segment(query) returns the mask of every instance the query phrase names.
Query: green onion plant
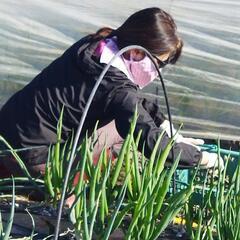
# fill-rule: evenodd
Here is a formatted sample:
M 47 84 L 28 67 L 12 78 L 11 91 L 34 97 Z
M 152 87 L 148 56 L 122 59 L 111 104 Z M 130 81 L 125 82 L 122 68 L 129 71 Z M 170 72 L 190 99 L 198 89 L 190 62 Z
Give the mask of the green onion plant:
M 102 151 L 97 164 L 93 164 L 93 154 L 90 147 L 92 145 L 91 139 L 86 137 L 80 148 L 79 180 L 74 190 L 76 199 L 71 209 L 70 217 L 75 227 L 76 235 L 80 239 L 108 239 L 111 234 L 117 229 L 121 229 L 125 236 L 125 239 L 157 239 L 160 235 L 182 208 L 187 201 L 193 191 L 194 188 L 192 180 L 187 188 L 170 197 L 167 194 L 170 186 L 173 174 L 177 167 L 180 158 L 180 154 L 174 161 L 170 168 L 165 168 L 165 164 L 169 153 L 175 141 L 171 140 L 165 149 L 159 152 L 159 146 L 163 135 L 160 136 L 152 153 L 149 159 L 144 158 L 144 151 L 140 155 L 138 151 L 138 146 L 141 133 L 135 139 L 134 132 L 137 116 L 135 112 L 129 133 L 125 139 L 121 149 L 116 159 L 112 162 L 112 156 L 108 156 L 105 147 Z
M 240 159 L 235 159 L 237 162 L 234 169 L 231 169 L 232 175 L 228 175 L 227 172 L 231 160 L 229 155 L 225 162 L 225 167 L 223 171 L 216 169 L 206 172 L 206 179 L 200 187 L 202 188 L 202 195 L 201 193 L 202 202 L 197 204 L 192 199 L 186 205 L 186 222 L 187 230 L 191 238 L 195 240 L 202 239 L 211 240 L 215 239 L 222 240 L 236 240 L 240 239 Z M 195 229 L 192 227 L 194 222 L 198 225 Z M 208 178 L 209 183 L 206 182 Z
M 1 214 L 1 210 L 0 213 L 0 240 L 8 240 L 10 237 L 13 221 L 15 209 L 15 185 L 14 178 L 12 178 L 12 200 L 10 213 L 9 218 L 8 220 L 5 229 L 3 226 Z

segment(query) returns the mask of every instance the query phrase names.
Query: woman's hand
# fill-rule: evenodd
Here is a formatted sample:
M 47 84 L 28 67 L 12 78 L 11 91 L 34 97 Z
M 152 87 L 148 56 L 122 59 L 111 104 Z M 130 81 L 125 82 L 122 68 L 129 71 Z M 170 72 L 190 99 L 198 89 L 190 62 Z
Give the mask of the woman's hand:
M 218 168 L 222 171 L 224 168 L 224 162 L 221 156 L 219 156 L 219 158 L 217 153 L 211 153 L 204 151 L 202 153 L 202 158 L 200 162 L 200 168 L 205 169 L 210 168 L 214 168 L 214 166 L 217 170 Z
M 218 169 L 218 166 L 221 171 L 224 169 L 224 162 L 220 155 L 219 160 L 218 158 L 218 154 L 216 153 L 210 153 L 206 151 L 203 151 L 202 153 L 202 157 L 200 161 L 200 168 L 205 169 L 212 168 L 216 167 L 214 168 Z M 189 144 L 195 147 L 200 151 L 201 151 L 201 147 L 197 145 L 202 145 L 204 144 L 204 140 L 203 139 L 185 138 L 181 135 L 176 139 L 176 142 L 183 142 L 187 144 Z
M 224 169 L 224 162 L 220 155 L 218 159 L 218 154 L 214 153 L 210 153 L 205 151 L 202 152 L 202 157 L 200 160 L 200 168 L 205 169 L 210 168 L 214 168 L 222 170 Z M 201 151 L 200 145 L 202 145 L 204 144 L 204 140 L 203 139 L 187 138 L 183 137 L 181 134 L 177 133 L 176 129 L 172 126 L 172 130 L 176 143 L 183 143 L 191 145 L 198 149 L 198 151 Z M 171 137 L 170 128 L 170 122 L 167 120 L 165 120 L 160 126 L 160 128 L 166 132 L 169 138 Z
M 198 148 L 200 152 L 200 147 L 196 146 L 198 145 L 202 145 L 204 144 L 204 140 L 202 139 L 188 138 L 184 137 L 180 134 L 177 131 L 172 124 L 172 133 L 174 138 L 177 144 L 181 142 L 192 145 Z M 167 134 L 170 139 L 171 137 L 170 122 L 168 120 L 164 120 L 164 122 L 160 125 L 160 129 L 164 130 Z

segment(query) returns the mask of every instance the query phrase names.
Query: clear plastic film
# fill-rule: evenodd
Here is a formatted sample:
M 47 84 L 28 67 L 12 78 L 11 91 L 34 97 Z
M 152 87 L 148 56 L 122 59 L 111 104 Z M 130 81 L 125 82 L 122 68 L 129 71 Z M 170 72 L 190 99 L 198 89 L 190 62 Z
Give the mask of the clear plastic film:
M 156 6 L 162 8 L 171 14 L 177 23 L 179 34 L 184 42 L 184 46 L 182 56 L 178 63 L 174 66 L 165 67 L 163 72 L 173 116 L 174 123 L 185 123 L 182 130 L 186 135 L 215 138 L 219 135 L 222 139 L 239 140 L 240 132 L 240 50 L 240 18 L 239 14 L 240 4 L 238 0 L 210 0 L 206 1 L 184 0 L 173 1 L 153 0 L 142 2 L 136 0 L 130 1 L 105 1 L 101 0 L 97 2 L 84 0 L 80 2 L 63 0 L 57 1 L 46 0 L 42 1 L 13 1 L 3 0 L 0 3 L 0 94 L 0 107 L 15 92 L 24 86 L 45 67 L 73 43 L 87 34 L 92 33 L 102 26 L 108 26 L 116 28 L 131 14 L 137 10 L 151 6 Z M 165 111 L 164 98 L 159 81 L 155 81 L 143 90 L 146 97 L 155 98 Z

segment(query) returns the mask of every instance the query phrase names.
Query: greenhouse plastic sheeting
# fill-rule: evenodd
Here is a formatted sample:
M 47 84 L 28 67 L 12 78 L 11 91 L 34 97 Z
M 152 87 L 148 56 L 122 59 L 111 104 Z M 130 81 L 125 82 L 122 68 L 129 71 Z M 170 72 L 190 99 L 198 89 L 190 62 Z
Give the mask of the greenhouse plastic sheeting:
M 179 0 L 171 1 L 161 0 L 139 1 L 135 0 L 129 1 L 124 0 L 96 1 L 83 0 L 79 1 L 70 0 L 36 0 L 32 1 L 26 0 L 0 0 L 0 106 L 14 93 L 20 89 L 54 59 L 73 43 L 85 35 L 94 32 L 99 28 L 105 26 L 117 27 L 132 13 L 142 8 L 153 6 L 162 8 L 171 14 L 177 22 L 179 32 L 184 41 L 183 54 L 180 61 L 174 66 L 165 67 L 163 74 L 167 88 L 171 110 L 175 124 L 184 123 L 183 132 L 188 135 L 215 138 L 219 136 L 224 139 L 239 139 L 240 133 L 240 21 L 240 0 Z M 160 81 L 156 81 L 144 90 L 146 97 L 154 98 L 162 107 L 164 112 L 166 112 Z

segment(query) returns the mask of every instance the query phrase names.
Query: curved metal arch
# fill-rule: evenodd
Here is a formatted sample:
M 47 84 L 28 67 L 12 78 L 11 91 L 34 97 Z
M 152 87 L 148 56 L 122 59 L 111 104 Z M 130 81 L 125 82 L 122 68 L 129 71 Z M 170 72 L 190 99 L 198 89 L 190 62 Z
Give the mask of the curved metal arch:
M 118 51 L 112 58 L 109 63 L 105 66 L 100 75 L 94 86 L 90 95 L 87 102 L 81 118 L 79 124 L 74 140 L 71 154 L 67 170 L 64 180 L 64 182 L 62 194 L 60 202 L 58 211 L 57 222 L 54 235 L 54 240 L 57 240 L 58 238 L 60 226 L 62 211 L 65 197 L 66 193 L 67 183 L 69 179 L 71 169 L 74 159 L 74 157 L 77 146 L 84 122 L 86 118 L 89 109 L 94 96 L 102 80 L 113 62 L 120 56 L 127 51 L 134 49 L 138 49 L 144 51 L 150 59 L 154 65 L 158 73 L 159 78 L 161 82 L 164 94 L 167 109 L 168 119 L 169 117 L 170 127 L 171 137 L 173 136 L 172 125 L 172 121 L 169 104 L 168 101 L 167 93 L 163 79 L 160 71 L 156 63 L 155 62 L 153 57 L 149 51 L 143 47 L 138 45 L 131 45 L 126 47 L 125 47 Z

